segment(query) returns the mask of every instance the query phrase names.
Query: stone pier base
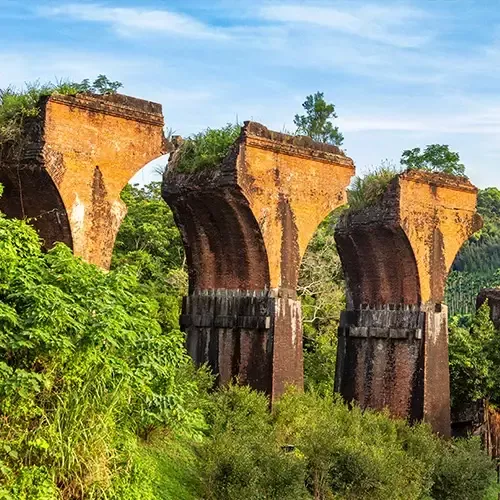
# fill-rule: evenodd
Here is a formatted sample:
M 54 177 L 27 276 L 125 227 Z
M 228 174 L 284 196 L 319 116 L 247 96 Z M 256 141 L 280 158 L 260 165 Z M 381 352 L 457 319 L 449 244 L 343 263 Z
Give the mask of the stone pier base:
M 450 435 L 450 407 L 448 361 L 447 308 L 440 304 L 428 304 L 420 306 L 386 306 L 379 308 L 365 306 L 356 310 L 350 310 L 342 312 L 339 335 L 335 387 L 347 401 L 355 401 L 363 408 L 388 409 L 392 415 L 414 421 L 424 420 L 430 423 L 434 430 L 445 436 Z
M 303 388 L 302 334 L 300 302 L 282 292 L 226 290 L 204 290 L 193 294 L 184 298 L 181 320 L 181 326 L 187 333 L 188 351 L 197 365 L 208 364 L 217 378 L 218 384 L 224 384 L 234 380 L 265 392 L 274 400 L 282 394 L 288 384 Z

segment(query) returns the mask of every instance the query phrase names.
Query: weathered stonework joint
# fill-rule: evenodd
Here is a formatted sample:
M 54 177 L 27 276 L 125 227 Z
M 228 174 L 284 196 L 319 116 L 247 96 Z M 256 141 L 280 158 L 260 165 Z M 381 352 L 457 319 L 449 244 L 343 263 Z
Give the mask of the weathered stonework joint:
M 268 292 L 260 291 L 206 290 L 205 293 L 199 293 L 183 298 L 183 313 L 180 319 L 180 326 L 187 328 L 192 327 L 217 328 L 271 329 L 272 299 Z M 196 311 L 205 312 L 199 315 Z

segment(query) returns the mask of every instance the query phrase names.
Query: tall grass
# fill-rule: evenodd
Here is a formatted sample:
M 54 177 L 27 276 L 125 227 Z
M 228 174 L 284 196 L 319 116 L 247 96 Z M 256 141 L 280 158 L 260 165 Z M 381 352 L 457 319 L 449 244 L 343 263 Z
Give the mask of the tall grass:
M 379 167 L 369 172 L 363 177 L 357 175 L 348 191 L 348 203 L 350 211 L 357 211 L 365 207 L 374 205 L 380 201 L 392 180 L 400 173 L 400 169 L 386 161 Z

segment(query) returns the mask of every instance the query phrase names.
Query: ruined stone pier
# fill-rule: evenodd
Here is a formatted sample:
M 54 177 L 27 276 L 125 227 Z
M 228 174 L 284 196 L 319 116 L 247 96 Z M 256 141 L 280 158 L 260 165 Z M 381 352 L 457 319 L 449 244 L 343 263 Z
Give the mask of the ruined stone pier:
M 443 303 L 447 274 L 460 247 L 483 224 L 476 212 L 477 190 L 467 179 L 418 171 L 410 171 L 395 177 L 380 203 L 344 215 L 337 226 L 335 235 L 346 279 L 348 293 L 347 310 L 343 312 L 340 324 L 335 388 L 349 401 L 355 401 L 363 407 L 379 409 L 387 407 L 393 415 L 414 421 L 425 420 L 441 435 L 450 435 L 450 404 L 447 315 L 447 308 Z
M 189 352 L 197 364 L 208 363 L 222 384 L 234 379 L 270 394 L 273 400 L 285 390 L 286 384 L 303 385 L 302 329 L 300 303 L 297 299 L 296 290 L 300 262 L 308 244 L 318 225 L 332 210 L 345 203 L 345 190 L 354 172 L 353 162 L 336 147 L 317 143 L 306 137 L 295 137 L 270 131 L 258 123 L 246 122 L 240 136 L 219 168 L 190 174 L 176 172 L 176 158 L 174 154 L 164 177 L 163 196 L 172 209 L 183 238 L 189 270 L 189 296 L 184 299 L 181 325 L 187 333 Z
M 86 94 L 70 96 L 56 94 L 41 99 L 39 116 L 25 119 L 25 129 L 21 141 L 2 147 L 0 159 L 0 182 L 4 187 L 4 193 L 0 200 L 0 210 L 10 217 L 29 218 L 48 249 L 56 242 L 65 242 L 79 257 L 105 268 L 109 267 L 116 235 L 127 209 L 120 198 L 120 193 L 132 176 L 149 162 L 167 152 L 163 131 L 163 121 L 161 105 L 118 94 L 101 96 Z

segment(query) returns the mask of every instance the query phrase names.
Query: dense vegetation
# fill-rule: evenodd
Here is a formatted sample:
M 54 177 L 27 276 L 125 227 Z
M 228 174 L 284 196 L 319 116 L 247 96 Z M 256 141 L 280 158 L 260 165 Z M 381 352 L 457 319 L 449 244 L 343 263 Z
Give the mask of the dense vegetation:
M 197 388 L 183 344 L 183 336 L 178 330 L 161 328 L 158 303 L 140 288 L 134 268 L 124 267 L 114 272 L 106 273 L 73 257 L 67 246 L 59 245 L 47 254 L 42 253 L 38 235 L 24 222 L 0 217 L 0 352 L 0 413 L 2 420 L 0 431 L 0 480 L 2 498 L 30 499 L 103 497 L 104 493 L 123 499 L 122 488 L 132 492 L 142 484 L 140 471 L 134 464 L 133 458 L 137 445 L 136 435 L 147 436 L 150 431 L 160 425 L 173 429 L 195 426 L 202 422 L 199 410 L 188 408 Z
M 219 167 L 229 152 L 233 144 L 239 136 L 241 128 L 239 124 L 233 124 L 229 123 L 225 127 L 218 129 L 207 128 L 207 129 L 186 139 L 175 153 L 175 170 L 182 173 L 192 173 Z
M 178 314 L 178 302 L 185 279 L 180 242 L 169 210 L 159 199 L 158 184 L 145 188 L 129 187 L 123 194 L 130 211 L 118 237 L 113 271 L 106 273 L 75 258 L 62 245 L 43 255 L 36 234 L 23 222 L 0 218 L 2 340 L 3 358 L 0 381 L 1 407 L 0 498 L 45 500 L 91 498 L 138 499 L 202 498 L 215 499 L 266 498 L 282 499 L 331 498 L 427 498 L 480 499 L 492 480 L 492 463 L 480 450 L 478 442 L 443 443 L 423 425 L 412 428 L 385 415 L 348 409 L 342 402 L 332 399 L 331 386 L 334 353 L 317 339 L 334 332 L 333 320 L 339 310 L 329 311 L 329 301 L 315 305 L 317 331 L 307 334 L 321 346 L 309 354 L 330 363 L 306 362 L 309 391 L 305 396 L 290 392 L 270 414 L 265 396 L 236 386 L 209 394 L 210 378 L 204 371 L 196 372 L 184 352 L 182 335 L 172 325 L 175 320 L 158 306 L 163 303 L 172 316 Z M 305 270 L 316 273 L 319 262 L 329 263 L 334 248 L 324 225 Z M 326 291 L 333 304 L 341 301 L 340 288 Z
M 477 211 L 484 219 L 484 228 L 474 235 L 462 248 L 453 265 L 453 271 L 448 279 L 447 301 L 450 305 L 451 315 L 472 313 L 475 309 L 476 298 L 479 291 L 483 288 L 500 286 L 500 191 L 496 188 L 489 188 L 479 191 Z

